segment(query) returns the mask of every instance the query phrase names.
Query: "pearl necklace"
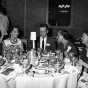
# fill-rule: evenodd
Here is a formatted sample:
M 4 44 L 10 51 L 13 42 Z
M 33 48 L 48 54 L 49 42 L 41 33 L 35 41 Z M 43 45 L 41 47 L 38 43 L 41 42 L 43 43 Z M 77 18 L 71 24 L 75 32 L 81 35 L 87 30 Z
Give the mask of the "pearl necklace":
M 17 39 L 10 39 L 10 41 L 11 43 L 16 44 L 17 43 Z

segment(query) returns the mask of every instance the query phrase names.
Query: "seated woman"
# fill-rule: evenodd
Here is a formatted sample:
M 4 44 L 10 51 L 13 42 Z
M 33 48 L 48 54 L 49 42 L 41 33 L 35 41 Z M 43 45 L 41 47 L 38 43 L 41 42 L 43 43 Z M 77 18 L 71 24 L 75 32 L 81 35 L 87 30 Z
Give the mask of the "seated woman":
M 18 38 L 19 34 L 19 29 L 16 27 L 15 27 L 11 30 L 10 35 L 11 36 L 7 39 L 3 41 L 3 54 L 5 58 L 6 56 L 7 61 L 10 62 L 12 62 L 10 61 L 14 59 L 15 60 L 19 59 L 19 57 L 22 53 L 23 51 L 23 47 L 21 39 Z
M 71 39 L 67 31 L 63 31 L 59 30 L 57 34 L 57 51 L 63 52 L 65 58 L 66 57 L 68 56 L 72 58 L 73 57 L 77 57 L 77 50 L 75 46 L 74 45 L 70 40 Z

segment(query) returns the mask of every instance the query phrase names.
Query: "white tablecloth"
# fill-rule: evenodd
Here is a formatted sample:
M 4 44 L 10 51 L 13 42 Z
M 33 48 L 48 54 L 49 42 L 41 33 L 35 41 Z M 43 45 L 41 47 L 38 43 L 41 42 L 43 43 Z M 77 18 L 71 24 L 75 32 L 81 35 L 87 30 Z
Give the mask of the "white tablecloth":
M 77 81 L 76 83 L 77 79 L 77 75 L 75 74 L 62 74 L 64 75 L 59 74 L 53 77 L 51 76 L 44 76 L 46 77 L 42 76 L 38 77 L 39 76 L 34 77 L 30 77 L 26 75 L 21 75 L 16 78 L 16 88 L 76 88 L 76 85 Z
M 31 77 L 30 77 L 26 75 L 23 75 L 16 78 L 16 88 L 52 88 L 53 84 L 53 77 L 33 77 L 35 78 Z

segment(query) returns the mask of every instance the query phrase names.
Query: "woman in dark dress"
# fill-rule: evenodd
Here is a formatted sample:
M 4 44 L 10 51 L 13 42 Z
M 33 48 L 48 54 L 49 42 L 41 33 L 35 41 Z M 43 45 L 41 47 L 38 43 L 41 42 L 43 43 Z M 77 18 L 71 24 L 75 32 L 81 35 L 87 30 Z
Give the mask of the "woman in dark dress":
M 57 50 L 61 50 L 60 51 L 65 53 L 63 54 L 71 54 L 75 56 L 77 56 L 77 50 L 73 43 L 70 41 L 72 41 L 70 37 L 70 36 L 67 31 L 63 31 L 59 30 L 57 34 Z
M 75 64 L 78 59 L 78 54 L 77 50 L 75 46 L 71 41 L 71 38 L 67 31 L 65 31 L 59 30 L 57 34 L 57 45 L 56 43 L 57 47 L 57 52 L 59 52 L 63 54 L 62 57 L 63 60 L 66 56 L 67 57 L 71 60 L 72 64 L 74 64 L 75 66 Z

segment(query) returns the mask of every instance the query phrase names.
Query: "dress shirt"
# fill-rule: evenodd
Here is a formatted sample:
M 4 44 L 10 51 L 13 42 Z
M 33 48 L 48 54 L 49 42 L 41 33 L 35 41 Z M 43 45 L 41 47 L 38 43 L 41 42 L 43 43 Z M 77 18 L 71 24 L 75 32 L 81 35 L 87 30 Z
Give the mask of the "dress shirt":
M 86 54 L 87 58 L 88 56 L 88 48 L 86 48 L 87 53 Z
M 43 46 L 42 48 L 43 43 L 42 45 L 43 41 L 44 38 L 44 49 L 45 51 L 47 41 L 47 37 L 42 38 L 41 36 L 40 38 L 40 47 L 42 50 Z

